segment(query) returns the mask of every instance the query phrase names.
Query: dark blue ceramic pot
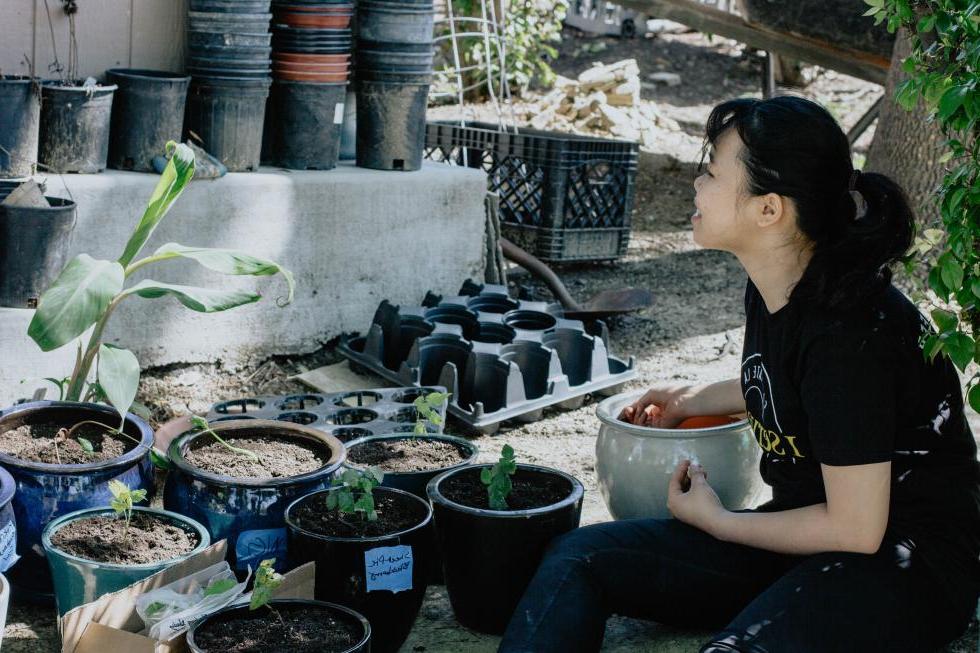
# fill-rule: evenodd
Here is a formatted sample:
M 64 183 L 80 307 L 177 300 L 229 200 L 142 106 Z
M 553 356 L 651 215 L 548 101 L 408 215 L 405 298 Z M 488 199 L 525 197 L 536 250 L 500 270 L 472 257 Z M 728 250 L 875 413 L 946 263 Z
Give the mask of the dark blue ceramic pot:
M 179 436 L 171 443 L 168 454 L 175 467 L 168 475 L 164 492 L 164 508 L 198 520 L 207 528 L 213 541 L 228 539 L 228 560 L 236 570 L 243 571 L 250 565 L 254 570 L 264 558 L 277 558 L 276 567 L 286 568 L 286 533 L 284 514 L 288 505 L 301 496 L 329 487 L 333 476 L 346 457 L 346 450 L 340 440 L 316 429 L 288 422 L 252 419 L 215 422 L 210 427 L 223 438 L 257 437 L 311 443 L 321 450 L 326 463 L 314 471 L 290 477 L 254 479 L 232 477 L 210 473 L 193 466 L 184 456 L 200 437 L 212 441 L 211 436 L 199 431 L 189 432 Z
M 17 525 L 17 553 L 21 558 L 8 572 L 15 600 L 51 604 L 53 600 L 51 576 L 41 543 L 41 532 L 53 518 L 78 510 L 109 505 L 111 494 L 106 484 L 115 478 L 133 489 L 145 489 L 151 496 L 153 492 L 153 468 L 148 454 L 153 442 L 153 430 L 135 415 L 127 414 L 125 431 L 140 443 L 120 456 L 106 461 L 82 464 L 54 464 L 25 461 L 0 452 L 0 465 L 10 473 L 16 485 L 16 491 L 11 502 Z M 113 425 L 119 422 L 118 412 L 110 406 L 90 403 L 50 401 L 39 401 L 17 405 L 0 411 L 0 434 L 26 424 L 51 423 L 69 427 L 84 420 L 94 420 Z
M 18 561 L 17 549 L 17 534 L 16 519 L 12 502 L 16 489 L 16 484 L 12 476 L 0 466 L 0 573 L 5 573 Z

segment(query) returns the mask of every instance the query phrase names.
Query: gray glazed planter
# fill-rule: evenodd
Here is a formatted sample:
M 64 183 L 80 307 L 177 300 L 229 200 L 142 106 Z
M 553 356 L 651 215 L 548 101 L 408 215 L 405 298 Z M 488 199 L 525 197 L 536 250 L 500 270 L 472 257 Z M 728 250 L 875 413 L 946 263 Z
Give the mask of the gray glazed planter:
M 116 591 L 173 565 L 201 551 L 210 545 L 210 537 L 206 529 L 199 522 L 173 512 L 134 506 L 134 511 L 153 515 L 162 518 L 197 534 L 199 545 L 184 555 L 154 563 L 126 565 L 94 561 L 72 555 L 53 546 L 51 539 L 60 528 L 71 522 L 92 517 L 115 515 L 111 508 L 99 508 L 76 511 L 63 516 L 51 522 L 42 533 L 42 542 L 54 582 L 56 603 L 59 617 L 75 607 L 92 601 L 107 593 Z
M 726 508 L 733 510 L 754 507 L 765 488 L 759 472 L 761 450 L 746 419 L 728 425 L 699 429 L 661 429 L 632 425 L 617 419 L 622 409 L 640 397 L 644 389 L 615 395 L 600 403 L 596 411 L 601 424 L 596 446 L 596 469 L 600 492 L 614 519 L 668 518 L 667 493 L 669 479 L 677 464 L 685 458 L 698 461 L 708 472 L 711 485 Z

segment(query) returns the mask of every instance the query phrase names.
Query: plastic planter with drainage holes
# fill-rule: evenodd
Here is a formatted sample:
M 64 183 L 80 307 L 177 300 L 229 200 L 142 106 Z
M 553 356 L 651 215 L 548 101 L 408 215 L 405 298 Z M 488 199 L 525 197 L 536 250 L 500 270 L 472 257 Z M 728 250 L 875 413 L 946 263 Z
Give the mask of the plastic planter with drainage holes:
M 149 458 L 149 451 L 153 442 L 153 430 L 137 416 L 127 414 L 125 431 L 140 442 L 118 457 L 106 461 L 81 464 L 51 464 L 22 460 L 0 452 L 0 465 L 10 473 L 17 486 L 12 502 L 17 524 L 17 552 L 21 559 L 6 574 L 19 600 L 46 603 L 53 601 L 51 576 L 41 545 L 41 534 L 49 522 L 59 516 L 78 510 L 109 505 L 111 494 L 107 485 L 110 480 L 119 480 L 133 489 L 153 490 L 153 468 Z M 40 401 L 21 404 L 0 411 L 0 434 L 26 424 L 51 423 L 69 426 L 85 420 L 95 420 L 111 424 L 118 424 L 118 412 L 110 406 L 84 403 Z
M 557 477 L 567 483 L 568 495 L 554 504 L 534 509 L 499 511 L 462 505 L 447 498 L 442 489 L 447 480 L 459 474 L 473 474 L 478 479 L 482 469 L 491 465 L 469 466 L 446 472 L 436 477 L 428 484 L 427 493 L 432 504 L 437 536 L 443 557 L 443 568 L 447 591 L 456 618 L 464 626 L 484 633 L 501 634 L 535 572 L 549 543 L 556 537 L 579 527 L 584 490 L 580 481 L 558 470 L 530 465 L 519 464 L 514 478 Z
M 342 464 L 346 454 L 343 444 L 335 438 L 311 427 L 288 422 L 261 420 L 238 420 L 213 423 L 211 428 L 223 438 L 241 437 L 282 438 L 316 444 L 322 451 L 327 463 L 312 472 L 281 478 L 237 478 L 210 473 L 193 466 L 185 459 L 185 454 L 199 438 L 212 438 L 201 431 L 188 432 L 174 439 L 169 448 L 169 457 L 175 467 L 168 475 L 164 492 L 164 508 L 189 516 L 205 525 L 213 541 L 228 539 L 228 558 L 233 567 L 243 572 L 249 564 L 254 570 L 262 559 L 275 557 L 282 564 L 286 558 L 284 513 L 288 505 L 300 496 L 329 487 L 334 474 Z

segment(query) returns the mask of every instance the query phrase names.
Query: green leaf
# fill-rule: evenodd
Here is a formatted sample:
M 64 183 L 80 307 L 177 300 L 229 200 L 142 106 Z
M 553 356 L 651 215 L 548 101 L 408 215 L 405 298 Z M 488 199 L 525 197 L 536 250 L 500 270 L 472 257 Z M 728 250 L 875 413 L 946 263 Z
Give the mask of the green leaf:
M 943 282 L 940 268 L 938 266 L 931 269 L 928 276 L 928 282 L 929 286 L 937 295 L 947 301 L 949 297 L 949 289 L 945 286 Z
M 102 344 L 99 349 L 97 374 L 99 383 L 109 402 L 113 406 L 119 411 L 121 419 L 125 420 L 125 416 L 136 397 L 140 376 L 140 367 L 135 355 L 130 351 L 106 344 Z
M 255 302 L 260 299 L 260 295 L 251 292 L 232 290 L 220 290 L 172 284 L 150 280 L 144 280 L 127 289 L 124 294 L 135 294 L 143 298 L 154 299 L 169 295 L 174 297 L 187 308 L 199 312 L 207 313 L 218 312 Z
M 939 101 L 939 118 L 944 121 L 949 119 L 963 104 L 967 98 L 969 93 L 969 87 L 966 85 L 954 86 L 945 91 Z
M 249 605 L 251 611 L 268 604 L 271 600 L 274 592 L 282 583 L 283 576 L 274 571 L 273 566 L 275 559 L 265 559 L 260 563 L 259 567 L 256 571 L 254 583 Z
M 129 492 L 129 488 L 125 484 L 120 481 L 116 480 L 110 480 L 108 483 L 108 488 L 113 496 L 116 498 L 120 498 Z
M 945 348 L 953 362 L 960 371 L 964 371 L 967 365 L 973 360 L 975 344 L 972 338 L 962 333 L 957 332 L 951 335 L 945 342 Z
M 937 326 L 940 332 L 946 332 L 953 331 L 957 328 L 958 320 L 956 314 L 946 310 L 937 308 L 931 311 L 931 315 Z
M 968 393 L 968 400 L 969 404 L 974 411 L 980 413 L 980 384 L 975 384 L 970 389 Z
M 166 146 L 168 154 L 172 152 L 172 156 L 165 169 L 149 201 L 146 209 L 136 229 L 130 238 L 118 263 L 124 267 L 130 264 L 148 240 L 159 223 L 169 210 L 172 204 L 182 192 L 193 176 L 195 164 L 194 153 L 188 146 L 170 141 Z
M 94 454 L 94 447 L 92 443 L 88 439 L 81 437 L 76 437 L 77 441 L 83 450 L 88 454 Z
M 945 255 L 940 259 L 941 270 L 940 270 L 943 283 L 950 291 L 954 291 L 958 289 L 962 286 L 964 275 L 963 269 L 953 256 Z
M 150 455 L 151 463 L 157 468 L 163 470 L 169 470 L 173 468 L 173 464 L 167 456 L 161 453 L 156 448 L 151 448 L 149 453 Z
M 491 483 L 491 472 L 490 468 L 482 468 L 480 477 L 483 484 L 488 485 Z
M 57 349 L 82 334 L 100 318 L 114 298 L 122 289 L 124 278 L 123 268 L 116 262 L 94 259 L 86 254 L 80 254 L 67 265 L 52 285 L 41 296 L 38 307 L 28 328 L 28 334 L 45 352 Z
M 167 255 L 192 259 L 209 269 L 225 274 L 234 275 L 269 276 L 277 274 L 281 274 L 286 281 L 288 289 L 287 296 L 281 305 L 289 304 L 292 300 L 294 293 L 294 278 L 291 271 L 270 260 L 254 256 L 244 252 L 230 249 L 188 247 L 175 243 L 167 243 L 156 250 L 154 256 Z
M 132 501 L 134 504 L 139 503 L 145 500 L 148 492 L 144 489 L 138 489 L 130 491 Z
M 213 596 L 225 593 L 235 587 L 237 583 L 234 579 L 228 578 L 220 579 L 210 584 L 204 591 L 204 596 Z
M 432 392 L 425 396 L 425 401 L 427 405 L 434 409 L 439 409 L 450 396 L 451 393 Z

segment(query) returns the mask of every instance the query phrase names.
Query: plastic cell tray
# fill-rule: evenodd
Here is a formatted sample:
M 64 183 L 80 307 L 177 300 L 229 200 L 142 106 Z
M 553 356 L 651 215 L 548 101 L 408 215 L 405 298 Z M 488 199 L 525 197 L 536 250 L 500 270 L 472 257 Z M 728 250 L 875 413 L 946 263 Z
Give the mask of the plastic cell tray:
M 632 356 L 627 361 L 609 354 L 608 329 L 600 321 L 588 330 L 582 321 L 563 318 L 560 305 L 541 302 L 514 300 L 503 285 L 480 285 L 467 280 L 457 296 L 443 297 L 429 293 L 420 306 L 398 306 L 382 301 L 365 336 L 342 339 L 339 350 L 356 369 L 357 365 L 393 382 L 404 385 L 423 386 L 440 385 L 451 391 L 448 413 L 470 429 L 492 435 L 504 421 L 531 422 L 541 418 L 545 407 L 578 408 L 589 394 L 613 395 L 636 375 Z
M 262 419 L 292 422 L 317 428 L 335 436 L 342 441 L 371 435 L 413 431 L 419 414 L 412 403 L 419 395 L 434 391 L 446 392 L 446 388 L 437 386 L 425 387 L 408 387 L 373 389 L 324 394 L 316 393 L 302 393 L 280 396 L 257 396 L 224 401 L 214 404 L 207 415 L 208 422 L 243 419 Z M 443 426 L 427 422 L 428 432 L 441 433 Z M 438 411 L 445 417 L 446 403 Z

